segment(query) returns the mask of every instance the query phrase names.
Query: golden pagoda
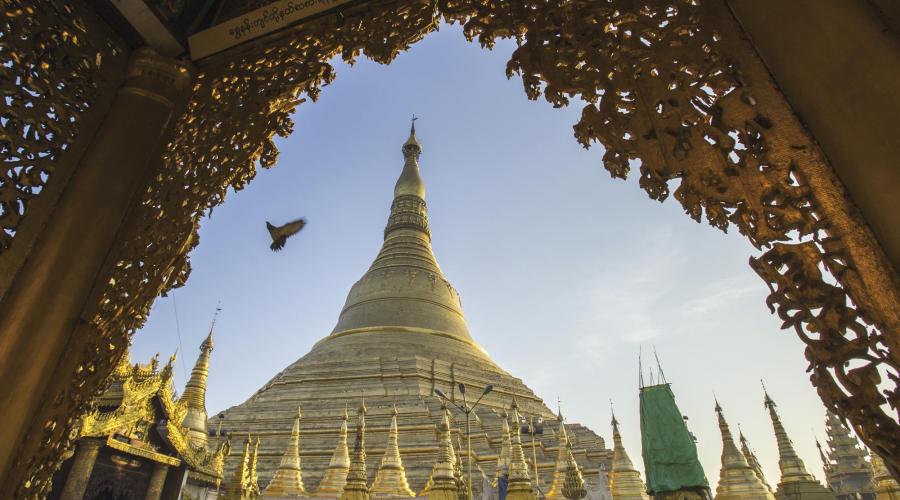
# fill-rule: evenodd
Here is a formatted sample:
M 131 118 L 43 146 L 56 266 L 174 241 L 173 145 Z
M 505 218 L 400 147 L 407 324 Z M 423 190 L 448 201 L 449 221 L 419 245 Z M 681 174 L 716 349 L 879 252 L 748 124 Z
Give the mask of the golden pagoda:
M 741 431 L 739 431 L 739 439 L 741 443 L 741 451 L 748 463 L 767 490 L 774 493 L 774 491 L 766 479 L 759 462 L 755 454 L 751 448 L 747 440 Z
M 568 456 L 571 452 L 569 449 L 569 443 L 561 410 L 557 416 L 559 427 L 557 433 L 558 449 L 555 469 L 552 483 L 549 490 L 545 496 L 550 499 L 559 498 L 564 498 L 563 490 L 569 465 L 568 462 Z
M 350 465 L 349 453 L 347 439 L 347 429 L 348 415 L 345 407 L 338 436 L 338 440 L 324 475 L 315 491 L 314 497 L 331 498 L 340 498 L 343 492 L 346 483 Z
M 511 449 L 509 469 L 509 483 L 506 496 L 507 500 L 535 500 L 535 495 L 533 491 L 521 441 L 521 429 L 517 402 L 514 398 L 511 405 L 512 413 L 512 418 L 515 425 L 515 430 L 511 435 Z
M 263 492 L 263 496 L 276 497 L 306 497 L 307 493 L 303 484 L 299 446 L 301 412 L 298 407 L 297 415 L 288 445 L 282 458 L 281 463 L 276 471 L 274 476 Z
M 796 452 L 781 422 L 776 409 L 776 404 L 764 389 L 764 405 L 768 410 L 772 421 L 779 452 L 779 465 L 781 476 L 774 496 L 779 500 L 835 500 L 834 495 L 812 476 L 806 469 L 805 465 Z
M 440 447 L 438 457 L 429 480 L 429 488 L 420 496 L 426 496 L 431 500 L 458 500 L 457 496 L 458 488 L 456 474 L 456 464 L 450 434 L 449 413 L 444 405 L 443 416 L 439 428 L 439 439 Z
M 882 459 L 878 454 L 873 452 L 871 455 L 872 461 L 871 461 L 873 473 L 873 489 L 875 493 L 875 500 L 900 500 L 900 485 L 896 479 L 892 476 L 886 467 Z
M 342 500 L 369 500 L 369 489 L 367 483 L 367 475 L 365 441 L 365 417 L 367 409 L 363 401 L 358 410 L 358 416 L 353 453 L 345 486 L 340 498 Z
M 649 498 L 646 492 L 646 487 L 641 478 L 640 472 L 635 468 L 623 445 L 618 426 L 618 422 L 613 412 L 611 422 L 613 434 L 614 447 L 612 465 L 609 475 L 610 492 L 613 500 L 648 500 Z
M 461 306 L 460 295 L 444 275 L 431 248 L 432 236 L 425 199 L 425 187 L 419 168 L 422 146 L 413 127 L 402 147 L 403 165 L 394 188 L 382 246 L 370 267 L 350 289 L 333 331 L 315 344 L 308 353 L 284 369 L 242 403 L 222 411 L 222 427 L 231 434 L 249 433 L 260 437 L 259 472 L 262 477 L 274 477 L 294 422 L 297 403 L 303 406 L 305 428 L 302 450 L 303 476 L 307 485 L 325 485 L 324 495 L 334 482 L 328 458 L 339 436 L 334 423 L 345 406 L 364 399 L 371 411 L 367 416 L 375 433 L 387 428 L 395 404 L 403 432 L 404 447 L 416 452 L 402 455 L 403 472 L 413 492 L 425 489 L 439 451 L 440 401 L 433 391 L 440 388 L 452 402 L 461 400 L 458 384 L 480 389 L 491 383 L 495 389 L 483 398 L 471 417 L 473 470 L 492 470 L 495 463 L 509 460 L 508 428 L 504 429 L 505 411 L 514 397 L 521 412 L 549 419 L 556 415 L 519 379 L 502 370 L 470 335 Z M 585 427 L 570 423 L 566 429 L 588 479 L 598 478 L 601 466 L 608 464 L 612 454 L 601 437 Z M 536 446 L 537 462 L 550 463 L 557 459 L 556 448 Z M 368 457 L 367 470 L 377 470 L 380 455 Z M 226 474 L 239 465 L 236 457 L 226 461 Z M 542 479 L 550 484 L 553 471 L 547 468 Z M 476 495 L 483 486 L 476 481 Z
M 774 496 L 766 487 L 753 468 L 748 463 L 745 457 L 737 447 L 735 443 L 718 401 L 716 401 L 715 409 L 717 416 L 723 444 L 723 448 L 721 458 L 722 464 L 720 472 L 720 478 L 716 490 L 715 500 L 736 500 L 740 499 L 753 500 L 774 500 Z
M 816 441 L 821 454 L 826 475 L 827 484 L 840 500 L 847 500 L 872 497 L 874 493 L 872 487 L 873 478 L 871 465 L 866 459 L 867 453 L 836 414 L 826 409 L 826 427 L 828 452 L 822 451 L 821 445 Z
M 382 499 L 416 497 L 415 493 L 410 488 L 405 473 L 399 449 L 399 434 L 397 424 L 397 410 L 394 406 L 391 420 L 386 448 L 370 491 L 371 499 Z

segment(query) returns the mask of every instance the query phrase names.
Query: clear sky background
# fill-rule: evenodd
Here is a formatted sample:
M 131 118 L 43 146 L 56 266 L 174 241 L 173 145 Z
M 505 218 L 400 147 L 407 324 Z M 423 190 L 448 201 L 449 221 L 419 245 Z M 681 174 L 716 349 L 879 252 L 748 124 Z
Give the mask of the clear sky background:
M 217 301 L 221 301 L 207 397 L 210 415 L 241 402 L 331 331 L 351 285 L 365 272 L 380 247 L 411 114 L 416 113 L 434 249 L 442 269 L 460 293 L 471 333 L 501 367 L 519 377 L 554 409 L 558 396 L 568 420 L 586 425 L 611 442 L 609 399 L 613 400 L 628 452 L 641 470 L 638 404 L 638 349 L 656 349 L 680 407 L 698 439 L 700 457 L 713 488 L 719 476 L 721 441 L 713 408 L 715 391 L 736 436 L 739 424 L 756 450 L 771 484 L 778 482 L 777 449 L 759 381 L 764 378 L 794 445 L 812 473 L 824 480 L 814 438 L 824 438 L 824 409 L 808 379 L 802 343 L 791 331 L 782 331 L 764 304 L 767 288 L 746 263 L 755 251 L 743 237 L 691 221 L 674 199 L 658 204 L 637 187 L 637 175 L 627 181 L 613 180 L 602 167 L 600 145 L 586 151 L 575 141 L 571 127 L 581 114 L 580 105 L 557 110 L 544 101 L 527 101 L 519 78 L 506 79 L 504 67 L 515 45 L 507 41 L 488 51 L 465 41 L 458 27 L 443 26 L 387 67 L 363 59 L 352 68 L 335 61 L 338 76 L 317 101 L 298 108 L 294 135 L 278 142 L 281 153 L 276 168 L 260 172 L 247 189 L 232 195 L 201 224 L 201 243 L 191 256 L 193 272 L 186 286 L 156 301 L 147 326 L 134 338 L 133 359 L 142 362 L 159 351 L 163 360 L 182 344 L 176 380 L 180 392 L 207 332 Z M 265 220 L 278 224 L 304 215 L 309 225 L 278 254 L 269 251 Z

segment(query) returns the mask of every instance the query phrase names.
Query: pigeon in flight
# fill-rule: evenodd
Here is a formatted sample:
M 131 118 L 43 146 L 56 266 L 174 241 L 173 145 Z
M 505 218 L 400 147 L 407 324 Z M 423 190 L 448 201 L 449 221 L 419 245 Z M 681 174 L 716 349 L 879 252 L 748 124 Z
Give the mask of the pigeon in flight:
M 300 231 L 305 225 L 307 221 L 303 218 L 299 219 L 277 227 L 267 221 L 266 224 L 268 230 L 273 241 L 270 247 L 272 250 L 277 252 L 283 248 L 287 239 Z

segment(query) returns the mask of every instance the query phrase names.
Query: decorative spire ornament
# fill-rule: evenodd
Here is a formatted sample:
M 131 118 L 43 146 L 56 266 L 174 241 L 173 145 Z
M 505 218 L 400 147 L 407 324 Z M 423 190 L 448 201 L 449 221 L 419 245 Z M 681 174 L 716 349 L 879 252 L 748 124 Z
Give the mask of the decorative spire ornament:
M 511 406 L 513 422 L 515 426 L 515 430 L 511 435 L 511 450 L 509 470 L 509 484 L 506 496 L 507 500 L 535 500 L 535 495 L 532 489 L 530 477 L 521 442 L 521 430 L 517 400 L 514 398 Z
M 319 484 L 313 496 L 325 498 L 340 498 L 346 484 L 350 466 L 350 462 L 347 438 L 348 430 L 348 416 L 346 407 L 342 416 L 342 420 L 338 436 L 338 440 L 329 464 L 322 479 Z
M 568 466 L 569 441 L 567 435 L 563 418 L 560 410 L 557 417 L 559 428 L 557 433 L 558 447 L 556 464 L 552 483 L 549 490 L 545 496 L 549 499 L 565 497 L 563 493 L 563 487 L 565 483 Z
M 586 496 L 587 492 L 585 488 L 585 483 L 581 471 L 576 462 L 572 450 L 571 444 L 567 439 L 566 444 L 566 469 L 564 477 L 564 484 L 562 490 L 562 495 L 569 500 L 580 500 Z
M 823 452 L 817 441 L 825 468 L 827 485 L 834 491 L 838 497 L 852 497 L 865 498 L 874 495 L 872 483 L 873 477 L 871 465 L 866 459 L 868 455 L 847 427 L 836 414 L 826 408 L 826 427 L 828 452 Z
M 770 493 L 774 491 L 767 481 L 763 472 L 760 464 L 755 454 L 752 450 L 747 440 L 740 430 L 739 432 L 739 438 L 741 445 L 741 451 L 745 458 L 749 466 L 753 469 L 757 476 Z
M 369 491 L 367 483 L 366 455 L 365 446 L 365 417 L 367 410 L 363 401 L 358 410 L 358 418 L 353 453 L 346 482 L 341 496 L 341 500 L 369 500 Z
M 716 491 L 716 500 L 774 500 L 773 494 L 766 488 L 753 469 L 747 462 L 745 457 L 738 449 L 735 443 L 718 401 L 716 401 L 715 409 L 717 416 L 723 444 L 721 459 L 720 477 Z
M 416 497 L 415 493 L 409 487 L 399 450 L 399 434 L 397 424 L 397 410 L 395 406 L 392 410 L 392 415 L 385 452 L 381 460 L 377 473 L 370 491 L 370 495 L 372 499 L 404 497 Z
M 614 447 L 612 465 L 609 475 L 610 491 L 613 500 L 649 500 L 644 482 L 642 481 L 640 473 L 634 466 L 624 447 L 618 426 L 618 422 L 613 412 L 612 414 L 611 427 L 612 425 Z
M 441 422 L 439 426 L 439 448 L 437 461 L 433 467 L 427 497 L 431 500 L 458 500 L 457 495 L 458 487 L 454 469 L 455 469 L 453 447 L 450 436 L 449 412 L 444 404 L 444 410 Z
M 776 409 L 776 405 L 763 386 L 764 392 L 764 405 L 768 410 L 772 421 L 779 452 L 779 466 L 781 474 L 780 480 L 776 488 L 775 497 L 779 499 L 786 498 L 798 498 L 802 500 L 835 499 L 834 495 L 813 477 L 807 470 L 804 463 L 797 454 L 781 422 Z
M 200 346 L 200 354 L 193 368 L 181 399 L 186 402 L 187 410 L 182 426 L 188 429 L 189 441 L 196 447 L 207 447 L 209 443 L 209 437 L 207 425 L 208 416 L 205 404 L 205 399 L 209 369 L 209 363 L 210 355 L 213 349 L 213 334 L 218 313 L 221 309 L 217 307 L 207 336 Z
M 289 442 L 279 466 L 270 482 L 264 490 L 265 496 L 287 498 L 308 496 L 303 484 L 299 446 L 301 413 L 298 407 Z

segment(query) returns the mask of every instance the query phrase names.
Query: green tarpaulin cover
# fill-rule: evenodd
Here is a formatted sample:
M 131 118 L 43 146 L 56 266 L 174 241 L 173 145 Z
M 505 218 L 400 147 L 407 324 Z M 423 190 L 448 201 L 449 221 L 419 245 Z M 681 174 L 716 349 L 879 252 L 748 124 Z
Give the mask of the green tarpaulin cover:
M 646 471 L 648 493 L 652 495 L 657 493 L 689 488 L 708 488 L 708 482 L 698 458 L 695 443 L 676 404 L 673 392 L 668 384 L 664 384 L 640 388 L 640 409 L 642 441 L 642 453 Z

